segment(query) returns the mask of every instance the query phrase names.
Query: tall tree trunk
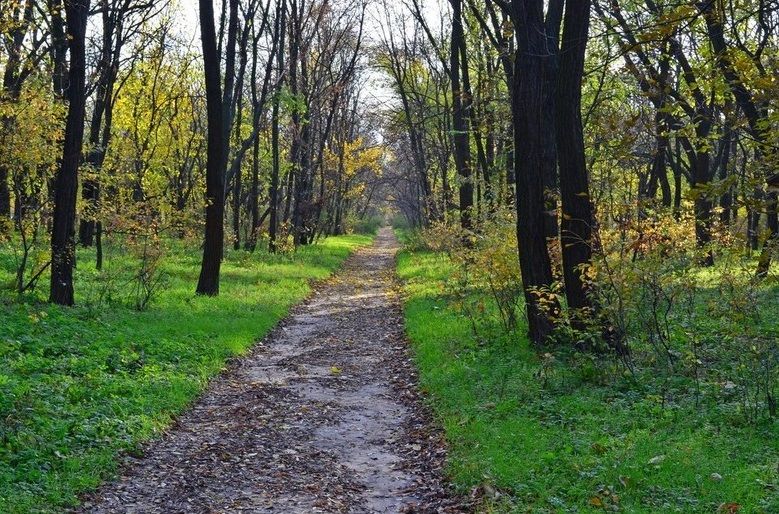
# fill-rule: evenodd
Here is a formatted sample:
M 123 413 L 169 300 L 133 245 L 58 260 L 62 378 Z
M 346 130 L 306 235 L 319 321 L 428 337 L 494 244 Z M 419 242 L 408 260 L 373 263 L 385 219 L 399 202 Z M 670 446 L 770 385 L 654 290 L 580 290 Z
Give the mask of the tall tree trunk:
M 720 221 L 723 225 L 727 226 L 731 223 L 732 205 L 732 186 L 728 180 L 731 175 L 730 171 L 732 155 L 732 151 L 734 147 L 734 136 L 730 125 L 725 125 L 723 132 L 723 136 L 720 143 L 722 145 L 720 155 L 718 170 L 718 180 L 722 183 L 727 183 L 726 189 L 721 194 L 719 200 L 719 204 L 721 208 Z
M 240 220 L 242 189 L 242 167 L 240 163 L 243 160 L 239 157 L 239 162 L 235 169 L 233 180 L 232 197 L 233 200 L 232 213 L 233 249 L 238 251 L 241 245 Z M 235 135 L 236 142 L 240 145 L 241 141 L 241 130 L 243 111 L 243 107 L 242 90 L 237 91 L 238 96 Z
M 545 227 L 545 181 L 550 163 L 545 161 L 544 112 L 546 58 L 550 58 L 543 16 L 544 0 L 513 0 L 511 4 L 511 16 L 514 23 L 518 46 L 516 54 L 511 108 L 514 127 L 514 136 L 518 251 L 528 320 L 529 338 L 537 345 L 544 344 L 554 328 L 554 319 L 560 308 L 553 299 L 550 303 L 540 301 L 539 295 L 546 296 L 553 281 L 551 263 L 548 251 Z
M 592 255 L 592 232 L 594 224 L 594 214 L 590 195 L 581 118 L 581 90 L 584 67 L 584 59 L 589 29 L 590 0 L 582 0 L 578 2 L 566 2 L 557 86 L 556 105 L 557 158 L 559 167 L 562 216 L 560 233 L 566 297 L 569 308 L 574 310 L 574 323 L 582 328 L 592 310 L 593 304 L 588 296 L 587 286 L 582 279 L 582 268 L 590 264 Z
M 714 255 L 710 246 L 712 239 L 712 223 L 714 203 L 708 190 L 711 183 L 710 152 L 702 149 L 697 152 L 696 157 L 692 165 L 691 187 L 695 193 L 694 204 L 696 243 L 704 252 L 699 264 L 709 267 L 714 265 Z M 700 121 L 699 126 L 707 122 Z
M 223 120 L 223 110 L 220 71 L 220 58 L 217 52 L 213 5 L 212 0 L 199 0 L 200 8 L 200 22 L 205 74 L 208 129 L 206 176 L 206 193 L 207 199 L 204 250 L 197 290 L 197 294 L 214 296 L 219 294 L 219 277 L 223 250 L 224 228 L 224 172 L 226 164 L 226 153 Z
M 680 143 L 677 137 L 675 141 L 673 152 L 669 149 L 668 156 L 668 160 L 671 165 L 674 181 L 673 212 L 675 219 L 679 220 L 681 216 L 682 184 L 681 154 Z
M 103 119 L 104 114 L 113 94 L 113 51 L 114 23 L 113 12 L 107 0 L 98 0 L 102 11 L 102 42 L 101 55 L 97 70 L 98 76 L 95 104 L 90 125 L 89 142 L 89 151 L 86 157 L 86 162 L 91 168 L 91 172 L 96 174 L 102 163 L 105 149 L 101 147 L 101 139 Z M 79 228 L 79 242 L 82 246 L 89 247 L 93 245 L 96 226 L 96 213 L 99 190 L 99 184 L 95 177 L 88 177 L 83 180 L 82 187 L 82 197 L 85 207 L 82 211 Z M 117 34 L 117 39 L 121 38 L 121 34 Z
M 302 164 L 303 156 L 306 151 L 304 147 L 305 132 L 308 130 L 302 118 L 299 106 L 295 106 L 291 112 L 292 130 L 292 141 L 289 156 L 291 167 L 289 172 L 290 178 L 287 202 L 292 201 L 292 233 L 295 245 L 300 245 L 304 237 L 304 219 L 303 212 L 305 191 L 307 186 L 304 175 L 307 171 Z M 290 35 L 289 83 L 290 93 L 296 98 L 301 91 L 301 70 L 303 61 L 300 56 L 302 21 L 302 8 L 297 0 L 291 0 Z
M 466 44 L 462 22 L 462 9 L 461 0 L 450 0 L 453 10 L 453 16 L 450 51 L 450 67 L 449 71 L 452 90 L 452 120 L 454 155 L 455 163 L 459 179 L 459 201 L 460 221 L 463 229 L 472 229 L 472 210 L 474 202 L 474 191 L 471 166 L 471 156 L 469 140 L 469 128 L 468 116 L 471 100 L 462 89 L 460 80 L 461 66 L 467 66 L 467 62 L 461 64 L 461 49 Z
M 63 156 L 55 182 L 53 225 L 51 240 L 51 267 L 50 302 L 62 305 L 74 305 L 73 271 L 75 260 L 75 223 L 78 182 L 78 168 L 80 162 L 83 139 L 86 97 L 85 90 L 85 80 L 86 70 L 85 47 L 86 29 L 90 0 L 66 0 L 64 5 L 65 9 L 70 59 L 67 93 L 68 105 L 63 148 Z
M 250 222 L 250 231 L 249 236 L 245 244 L 245 249 L 252 252 L 256 249 L 256 245 L 259 229 L 259 173 L 260 139 L 259 136 L 254 139 L 252 154 L 252 177 L 250 188 L 249 198 Z
M 280 91 L 277 90 L 274 94 L 271 117 L 271 141 L 272 163 L 271 180 L 269 194 L 270 217 L 269 222 L 269 252 L 275 252 L 277 248 L 277 241 L 278 219 L 279 195 L 280 157 L 279 144 L 279 99 Z M 279 61 L 283 60 L 283 50 L 280 54 Z
M 286 1 L 280 0 L 277 5 L 277 18 L 278 28 L 277 32 L 279 40 L 277 59 L 277 87 L 272 101 L 271 126 L 271 141 L 272 163 L 271 180 L 269 194 L 270 209 L 269 230 L 269 252 L 275 252 L 277 247 L 278 212 L 279 202 L 280 157 L 279 144 L 279 118 L 280 94 L 283 82 L 281 79 L 283 75 L 285 48 L 284 41 L 286 29 Z
M 0 216 L 5 222 L 11 215 L 10 190 L 8 180 L 8 169 L 4 166 L 0 165 Z M 3 230 L 4 223 L 0 223 L 0 230 Z
M 667 162 L 667 156 L 669 141 L 667 132 L 668 128 L 667 122 L 663 113 L 656 113 L 655 118 L 655 127 L 656 131 L 655 138 L 656 143 L 652 166 L 652 171 L 653 179 L 659 183 L 661 191 L 661 203 L 663 207 L 670 208 L 672 204 L 672 197 L 670 184 L 668 179 Z

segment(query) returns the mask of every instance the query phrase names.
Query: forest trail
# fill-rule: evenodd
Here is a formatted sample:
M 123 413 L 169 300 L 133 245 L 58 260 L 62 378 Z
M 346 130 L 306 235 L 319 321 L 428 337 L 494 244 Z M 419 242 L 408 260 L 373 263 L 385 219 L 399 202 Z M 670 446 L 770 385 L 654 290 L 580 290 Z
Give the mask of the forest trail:
M 430 417 L 420 402 L 414 368 L 409 358 L 399 301 L 393 294 L 396 239 L 391 229 L 383 228 L 372 246 L 361 249 L 348 259 L 342 270 L 293 311 L 265 340 L 258 344 L 248 356 L 234 361 L 212 384 L 192 409 L 183 415 L 163 438 L 147 446 L 142 457 L 127 457 L 118 480 L 106 484 L 85 500 L 80 512 L 197 513 L 261 512 L 278 513 L 349 512 L 371 513 L 426 512 L 464 512 L 464 508 L 449 494 L 440 477 L 445 453 L 439 433 L 430 425 Z

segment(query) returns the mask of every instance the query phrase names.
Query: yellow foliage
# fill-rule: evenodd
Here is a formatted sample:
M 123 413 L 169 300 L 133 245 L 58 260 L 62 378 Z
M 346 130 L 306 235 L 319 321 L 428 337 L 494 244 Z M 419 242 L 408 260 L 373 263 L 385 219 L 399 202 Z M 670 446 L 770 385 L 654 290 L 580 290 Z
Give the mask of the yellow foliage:
M 62 136 L 65 108 L 63 104 L 54 100 L 46 87 L 34 81 L 30 81 L 17 100 L 0 101 L 0 118 L 7 120 L 4 130 L 0 134 L 0 162 L 11 171 L 12 175 L 26 174 L 29 170 L 51 172 L 61 156 L 60 140 Z

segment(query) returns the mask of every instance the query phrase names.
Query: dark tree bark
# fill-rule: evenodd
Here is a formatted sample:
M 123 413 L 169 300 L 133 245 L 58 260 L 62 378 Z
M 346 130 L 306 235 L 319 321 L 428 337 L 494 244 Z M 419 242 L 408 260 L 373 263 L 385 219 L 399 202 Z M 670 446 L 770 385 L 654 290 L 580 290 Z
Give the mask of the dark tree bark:
M 200 0 L 200 22 L 205 74 L 208 127 L 207 159 L 206 170 L 206 193 L 207 199 L 204 250 L 200 274 L 196 294 L 215 296 L 219 294 L 219 279 L 221 262 L 223 254 L 224 224 L 224 171 L 226 163 L 226 141 L 223 122 L 223 105 L 220 74 L 220 59 L 217 50 L 213 5 L 212 0 Z
M 227 54 L 228 66 L 235 61 L 235 52 L 238 56 L 238 71 L 234 79 L 227 68 L 226 72 L 224 104 L 230 103 L 230 109 L 226 112 L 224 120 L 227 138 L 225 145 L 227 155 L 226 170 L 226 184 L 232 183 L 232 217 L 233 249 L 238 250 L 241 246 L 241 213 L 243 189 L 242 164 L 247 151 L 251 146 L 257 132 L 255 120 L 256 110 L 252 117 L 252 133 L 246 141 L 242 141 L 241 130 L 243 123 L 244 93 L 244 81 L 248 64 L 250 35 L 255 21 L 248 22 L 254 18 L 257 4 L 257 0 L 249 3 L 245 16 L 246 20 L 241 30 L 239 39 L 237 4 L 231 6 L 229 31 L 234 32 L 234 36 L 228 36 L 228 43 L 233 50 L 233 55 Z M 252 46 L 252 73 L 250 79 L 250 86 L 252 93 L 252 105 L 256 104 L 256 66 L 257 58 L 256 45 Z M 230 163 L 229 141 L 232 124 L 234 116 L 236 118 L 235 129 L 235 141 L 237 148 Z M 227 89 L 228 85 L 234 89 L 232 95 L 228 95 Z M 260 31 L 264 28 L 265 18 L 260 21 Z
M 662 113 L 656 113 L 655 120 L 655 127 L 656 131 L 655 138 L 655 152 L 652 162 L 652 179 L 655 184 L 659 184 L 661 192 L 661 206 L 670 208 L 672 204 L 671 187 L 668 179 L 667 162 L 667 152 L 669 143 L 669 139 L 667 134 L 668 126 L 665 117 Z
M 249 251 L 254 251 L 256 247 L 259 213 L 259 173 L 260 141 L 259 134 L 253 134 L 254 138 L 252 149 L 252 166 L 251 181 L 249 191 L 249 199 L 250 231 L 244 248 Z M 258 38 L 255 36 L 253 48 L 252 66 L 250 77 L 250 86 L 252 98 L 252 103 L 255 107 L 258 103 L 257 80 L 258 49 L 257 44 Z M 259 128 L 258 124 L 253 124 L 253 131 L 257 133 Z M 238 217 L 234 217 L 234 225 L 238 224 Z M 234 226 L 234 232 L 238 232 L 238 229 Z
M 296 246 L 305 242 L 306 238 L 304 232 L 304 215 L 303 210 L 305 202 L 304 198 L 307 185 L 305 178 L 307 171 L 303 164 L 307 134 L 310 129 L 305 122 L 297 105 L 291 112 L 292 130 L 292 141 L 289 156 L 291 167 L 287 202 L 292 201 L 292 229 L 294 242 Z M 297 0 L 292 0 L 290 16 L 289 67 L 289 83 L 290 93 L 296 98 L 301 91 L 301 80 L 303 60 L 300 55 L 301 51 L 302 26 L 303 10 Z
M 258 234 L 260 228 L 259 223 L 259 174 L 260 142 L 260 138 L 256 137 L 254 142 L 252 152 L 252 174 L 249 195 L 250 233 L 245 245 L 245 250 L 252 251 L 256 250 L 256 245 Z
M 64 96 L 68 78 L 67 54 L 68 44 L 65 32 L 65 22 L 62 16 L 62 0 L 47 0 L 47 5 L 51 18 L 50 22 L 51 38 L 52 39 L 50 51 L 53 69 L 52 78 L 52 86 L 55 95 L 60 98 Z
M 554 328 L 554 319 L 560 309 L 552 299 L 549 307 L 543 307 L 538 295 L 546 295 L 553 281 L 551 263 L 547 247 L 545 224 L 545 182 L 550 164 L 546 158 L 544 120 L 548 119 L 544 111 L 546 72 L 549 68 L 547 60 L 554 57 L 547 45 L 543 0 L 513 0 L 508 7 L 514 25 L 518 48 L 516 53 L 511 107 L 514 126 L 514 136 L 518 249 L 528 321 L 529 337 L 537 345 L 544 344 Z
M 731 158 L 731 152 L 734 146 L 733 141 L 733 131 L 728 123 L 723 128 L 723 134 L 720 140 L 720 145 L 718 149 L 718 171 L 717 178 L 722 183 L 726 182 L 730 176 Z M 732 186 L 727 184 L 727 187 L 720 196 L 719 200 L 719 204 L 721 208 L 720 221 L 725 227 L 731 223 L 732 199 Z
M 106 148 L 110 138 L 110 124 L 114 85 L 118 71 L 118 61 L 121 48 L 121 27 L 123 12 L 116 12 L 107 0 L 100 0 L 103 27 L 101 55 L 98 65 L 98 81 L 94 108 L 90 125 L 89 140 L 90 149 L 86 157 L 86 163 L 92 167 L 95 173 L 101 168 L 104 159 Z M 93 245 L 97 223 L 95 213 L 99 199 L 99 183 L 95 178 L 84 179 L 82 186 L 82 195 L 86 208 L 86 212 L 82 212 L 79 227 L 79 243 L 86 248 Z M 113 47 L 116 40 L 116 48 Z
M 452 90 L 452 120 L 454 155 L 455 164 L 459 178 L 459 203 L 460 221 L 463 229 L 472 229 L 472 210 L 474 203 L 474 198 L 469 137 L 469 113 L 471 98 L 463 91 L 460 78 L 461 74 L 461 66 L 467 66 L 467 62 L 461 63 L 462 49 L 465 45 L 465 39 L 462 21 L 462 0 L 449 0 L 453 10 L 453 17 L 451 37 L 449 72 Z
M 714 203 L 709 188 L 713 178 L 711 167 L 711 155 L 708 149 L 700 149 L 695 153 L 691 163 L 691 176 L 690 185 L 695 194 L 694 199 L 695 227 L 697 245 L 704 251 L 700 264 L 707 267 L 715 265 L 713 251 L 709 247 L 712 240 L 712 228 Z M 696 134 L 701 138 L 708 136 L 712 125 L 710 112 L 706 109 L 702 114 L 696 114 Z
M 0 165 L 0 216 L 4 220 L 10 219 L 11 214 L 10 191 L 8 180 L 8 169 L 4 166 Z M 0 230 L 4 230 L 4 224 L 0 222 Z
M 86 29 L 90 0 L 65 0 L 64 4 L 70 60 L 67 91 L 68 111 L 66 120 L 62 160 L 55 182 L 53 225 L 51 241 L 51 267 L 50 302 L 69 306 L 74 304 L 73 269 L 75 261 L 75 225 L 78 172 L 83 141 L 86 96 L 85 91 L 86 61 L 85 56 L 85 45 Z
M 286 2 L 280 1 L 278 5 L 277 16 L 280 29 L 277 30 L 279 41 L 279 50 L 277 56 L 277 88 L 273 98 L 271 118 L 271 143 L 272 161 L 271 180 L 269 193 L 270 199 L 269 240 L 269 252 L 275 252 L 277 247 L 278 212 L 279 202 L 280 151 L 279 146 L 279 120 L 280 94 L 283 83 L 284 55 L 285 49 L 284 40 L 286 21 Z
M 243 188 L 242 179 L 241 159 L 236 167 L 233 178 L 232 197 L 232 218 L 233 250 L 239 250 L 241 246 L 241 218 L 240 213 L 241 209 L 242 189 Z M 243 111 L 243 95 L 241 90 L 237 90 L 238 99 L 236 121 L 236 133 L 235 140 L 241 142 L 241 135 L 240 131 L 242 123 Z
M 587 287 L 581 277 L 582 267 L 591 263 L 592 251 L 592 232 L 594 224 L 594 214 L 590 195 L 581 118 L 581 91 L 585 52 L 589 29 L 590 0 L 583 0 L 576 2 L 566 2 L 556 95 L 556 130 L 562 214 L 561 227 L 561 239 L 562 259 L 566 296 L 568 307 L 577 311 L 591 311 L 593 306 L 588 296 Z M 582 321 L 581 316 L 589 313 L 574 314 L 574 320 Z

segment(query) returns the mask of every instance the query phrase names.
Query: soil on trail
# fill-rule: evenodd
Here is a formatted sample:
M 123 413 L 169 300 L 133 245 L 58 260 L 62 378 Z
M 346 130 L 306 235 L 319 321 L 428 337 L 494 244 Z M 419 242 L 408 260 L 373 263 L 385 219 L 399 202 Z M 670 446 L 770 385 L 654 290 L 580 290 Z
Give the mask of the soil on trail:
M 343 512 L 463 512 L 468 509 L 442 483 L 443 444 L 419 398 L 414 370 L 409 358 L 398 301 L 393 295 L 396 240 L 390 228 L 383 228 L 372 246 L 360 250 L 347 260 L 343 269 L 296 309 L 247 356 L 234 361 L 211 385 L 190 411 L 183 415 L 163 438 L 145 447 L 143 457 L 127 457 L 119 478 L 85 499 L 79 512 L 196 513 L 260 512 L 281 513 Z

